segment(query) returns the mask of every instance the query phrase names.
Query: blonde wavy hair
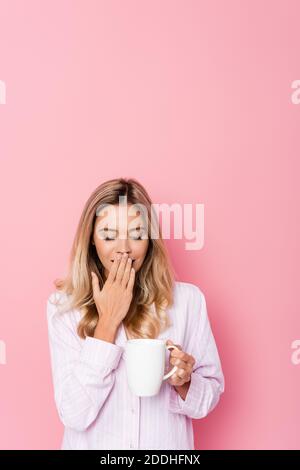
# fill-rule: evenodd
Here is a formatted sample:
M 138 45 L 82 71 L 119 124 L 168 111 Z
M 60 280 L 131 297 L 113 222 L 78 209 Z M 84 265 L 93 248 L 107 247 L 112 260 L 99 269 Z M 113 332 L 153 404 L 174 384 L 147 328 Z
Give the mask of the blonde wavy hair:
M 69 266 L 67 276 L 63 279 L 55 279 L 54 284 L 56 289 L 67 295 L 67 301 L 60 309 L 61 313 L 73 309 L 79 309 L 82 316 L 77 328 L 78 335 L 84 339 L 88 336 L 93 336 L 99 317 L 93 297 L 91 271 L 95 272 L 99 279 L 99 285 L 101 290 L 105 282 L 104 268 L 97 254 L 95 245 L 92 240 L 98 205 L 108 204 L 115 205 L 119 204 L 119 196 L 127 196 L 127 204 L 142 204 L 147 208 L 149 242 L 147 252 L 140 270 L 136 273 L 132 301 L 127 314 L 123 321 L 124 326 L 129 338 L 157 338 L 159 334 L 171 325 L 166 309 L 173 305 L 173 289 L 176 276 L 170 261 L 162 238 L 160 226 L 155 213 L 151 209 L 152 202 L 144 187 L 136 180 L 132 178 L 128 179 L 120 178 L 106 181 L 95 189 L 86 202 L 79 221 L 69 258 Z M 153 215 L 156 223 L 156 238 L 150 238 L 150 229 L 153 225 Z

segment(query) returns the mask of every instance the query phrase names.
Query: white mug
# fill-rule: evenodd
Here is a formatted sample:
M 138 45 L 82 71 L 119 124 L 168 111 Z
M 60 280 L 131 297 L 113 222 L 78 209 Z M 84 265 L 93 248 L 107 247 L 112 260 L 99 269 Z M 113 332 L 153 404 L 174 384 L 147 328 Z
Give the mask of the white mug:
M 165 369 L 165 354 L 166 350 L 175 349 L 179 350 L 179 348 L 174 345 L 166 345 L 164 340 L 156 339 L 141 338 L 128 340 L 125 346 L 125 356 L 124 354 L 127 375 L 128 385 L 134 395 L 141 396 L 154 396 L 159 392 L 162 382 L 174 374 L 178 367 L 174 366 L 168 373 L 164 375 Z

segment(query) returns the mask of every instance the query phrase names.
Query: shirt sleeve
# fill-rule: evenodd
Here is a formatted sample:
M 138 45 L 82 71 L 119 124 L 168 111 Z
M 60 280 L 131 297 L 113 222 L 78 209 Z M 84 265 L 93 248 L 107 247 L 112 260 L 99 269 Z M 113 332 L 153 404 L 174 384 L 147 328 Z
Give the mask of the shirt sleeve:
M 62 314 L 57 312 L 57 307 L 48 298 L 47 305 L 47 315 L 48 333 L 55 401 L 56 406 L 60 419 L 65 426 L 83 432 L 95 419 L 113 387 L 115 379 L 115 371 L 123 352 L 123 348 L 112 343 L 92 337 L 87 337 L 83 341 L 65 318 L 69 313 Z
M 174 387 L 170 386 L 170 391 L 169 408 L 171 412 L 182 414 L 195 419 L 203 418 L 214 409 L 218 402 L 221 394 L 224 392 L 225 384 L 219 356 L 214 337 L 211 328 L 207 312 L 205 297 L 198 287 L 194 285 L 195 289 L 193 295 L 192 308 L 193 310 L 192 314 L 196 320 L 192 322 L 194 334 L 191 341 L 191 348 L 185 352 L 195 357 L 195 362 L 191 376 L 190 386 L 184 401 Z

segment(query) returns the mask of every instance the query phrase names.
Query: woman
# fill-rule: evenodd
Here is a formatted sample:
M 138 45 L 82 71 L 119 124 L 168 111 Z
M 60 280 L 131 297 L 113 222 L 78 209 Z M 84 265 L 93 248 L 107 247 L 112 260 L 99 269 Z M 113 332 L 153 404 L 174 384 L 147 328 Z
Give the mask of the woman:
M 121 178 L 108 181 L 97 187 L 86 203 L 80 219 L 71 252 L 69 270 L 66 279 L 55 281 L 56 291 L 51 294 L 47 303 L 48 328 L 55 401 L 59 416 L 65 428 L 61 449 L 194 449 L 192 418 L 203 418 L 215 407 L 224 388 L 224 379 L 217 349 L 207 314 L 205 298 L 199 287 L 190 283 L 176 281 L 162 238 L 160 228 L 148 194 L 141 184 L 133 179 L 126 180 Z M 158 394 L 151 397 L 137 397 L 128 389 L 123 351 L 128 338 L 157 338 L 179 347 L 166 354 L 166 370 L 177 364 L 178 370 L 163 383 Z

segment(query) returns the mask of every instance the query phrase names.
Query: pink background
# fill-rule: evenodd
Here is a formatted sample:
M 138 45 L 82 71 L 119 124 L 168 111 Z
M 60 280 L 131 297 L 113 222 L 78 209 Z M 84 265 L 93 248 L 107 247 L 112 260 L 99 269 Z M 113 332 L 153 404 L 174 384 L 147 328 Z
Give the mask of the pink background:
M 63 427 L 58 418 L 54 404 L 46 322 L 46 299 L 53 290 L 53 279 L 64 275 L 76 226 L 85 201 L 96 186 L 108 179 L 118 177 L 135 177 L 145 185 L 155 203 L 203 203 L 205 207 L 205 247 L 199 251 L 185 251 L 183 239 L 166 241 L 171 257 L 180 280 L 195 283 L 204 293 L 226 380 L 226 389 L 217 408 L 206 419 L 194 420 L 196 449 L 300 449 L 299 365 L 293 365 L 291 343 L 300 337 L 299 302 L 299 196 L 300 106 L 292 103 L 291 83 L 300 78 L 300 6 L 298 0 L 140 1 L 31 1 L 0 0 L 0 77 L 7 85 L 6 105 L 0 105 L 1 209 L 1 304 L 0 337 L 6 344 L 7 363 L 0 366 L 0 448 L 5 449 L 57 449 L 61 443 Z

